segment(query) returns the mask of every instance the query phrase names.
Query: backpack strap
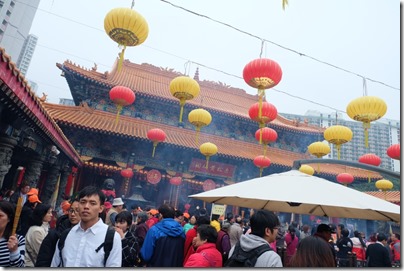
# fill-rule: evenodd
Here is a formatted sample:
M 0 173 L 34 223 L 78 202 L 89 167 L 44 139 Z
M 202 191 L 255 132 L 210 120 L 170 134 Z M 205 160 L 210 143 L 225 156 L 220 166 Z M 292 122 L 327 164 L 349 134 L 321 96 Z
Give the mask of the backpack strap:
M 113 242 L 115 233 L 115 229 L 114 228 L 109 226 L 107 230 L 106 235 L 104 241 L 95 251 L 98 253 L 101 248 L 104 247 L 104 267 L 106 264 L 106 262 L 108 258 L 113 247 Z
M 258 258 L 259 257 L 264 253 L 268 251 L 271 251 L 272 249 L 269 244 L 264 244 L 251 251 L 252 255 L 250 256 L 248 261 L 250 261 L 252 265 L 250 266 L 254 267 L 256 262 Z
M 64 247 L 66 238 L 69 233 L 71 229 L 72 228 L 69 228 L 65 230 L 61 233 L 58 243 L 58 246 L 60 259 L 60 263 L 58 267 L 64 267 L 62 253 L 62 251 Z

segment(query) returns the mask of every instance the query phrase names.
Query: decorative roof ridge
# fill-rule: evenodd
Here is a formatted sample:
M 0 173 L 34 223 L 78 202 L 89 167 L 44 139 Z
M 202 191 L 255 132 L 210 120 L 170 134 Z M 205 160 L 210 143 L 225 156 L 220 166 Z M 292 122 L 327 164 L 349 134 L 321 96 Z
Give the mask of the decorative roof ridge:
M 48 135 L 50 140 L 60 144 L 62 148 L 66 152 L 67 156 L 71 155 L 71 159 L 76 162 L 78 162 L 78 154 L 67 138 L 63 132 L 54 120 L 47 111 L 43 105 L 44 103 L 36 95 L 32 90 L 32 89 L 25 77 L 17 67 L 15 63 L 11 60 L 11 56 L 6 53 L 4 48 L 0 47 L 1 61 L 7 64 L 8 69 L 10 70 L 13 76 L 15 76 L 20 83 L 20 86 L 14 84 L 12 89 L 8 84 L 9 88 L 15 96 L 21 102 L 25 109 L 29 109 L 32 113 L 44 126 L 38 125 L 44 133 Z M 7 82 L 4 82 L 7 76 L 3 70 L 3 75 L 2 81 L 7 85 Z M 48 122 L 52 128 L 50 129 L 46 127 L 47 123 L 43 123 L 45 119 Z M 35 110 L 31 105 L 32 101 L 39 110 Z M 20 87 L 25 90 L 25 92 L 18 89 Z M 27 96 L 24 97 L 24 95 L 28 94 L 28 98 L 27 100 Z M 31 107 L 27 108 L 27 103 Z M 53 133 L 56 132 L 56 135 Z

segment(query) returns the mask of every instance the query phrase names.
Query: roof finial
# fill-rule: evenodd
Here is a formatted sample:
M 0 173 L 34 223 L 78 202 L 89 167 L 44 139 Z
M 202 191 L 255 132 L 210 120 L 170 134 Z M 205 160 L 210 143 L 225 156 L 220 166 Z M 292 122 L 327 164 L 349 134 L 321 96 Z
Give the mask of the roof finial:
M 197 81 L 199 81 L 199 67 L 197 67 L 195 74 L 193 79 Z

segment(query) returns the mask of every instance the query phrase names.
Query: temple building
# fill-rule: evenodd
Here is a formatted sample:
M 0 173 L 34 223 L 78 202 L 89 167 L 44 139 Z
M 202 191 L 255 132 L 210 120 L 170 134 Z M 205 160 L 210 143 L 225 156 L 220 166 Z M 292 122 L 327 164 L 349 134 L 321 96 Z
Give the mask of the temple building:
M 105 179 L 114 179 L 116 196 L 122 197 L 126 203 L 139 203 L 143 206 L 155 207 L 163 203 L 169 203 L 182 210 L 189 204 L 190 211 L 198 206 L 202 206 L 203 202 L 188 199 L 189 195 L 253 178 L 259 177 L 259 169 L 252 163 L 255 157 L 263 154 L 263 148 L 254 137 L 259 125 L 248 116 L 249 107 L 258 101 L 258 96 L 248 94 L 243 90 L 220 83 L 199 80 L 198 70 L 194 76 L 200 87 L 200 95 L 185 104 L 183 122 L 178 121 L 180 109 L 179 101 L 170 94 L 169 87 L 171 81 L 182 74 L 169 69 L 156 67 L 149 64 L 136 64 L 124 59 L 122 68 L 118 73 L 117 62 L 111 71 L 101 72 L 95 67 L 87 69 L 68 61 L 57 65 L 68 84 L 74 101 L 75 106 L 46 103 L 46 97 L 39 98 L 34 95 L 24 78 L 2 49 L 0 62 L 2 70 L 10 75 L 2 79 L 1 102 L 1 130 L 0 147 L 7 149 L 9 155 L 1 161 L 4 168 L 9 167 L 2 174 L 4 181 L 3 188 L 15 188 L 20 175 L 41 190 L 41 198 L 49 200 L 53 192 L 57 190 L 59 202 L 62 195 L 77 191 L 87 185 L 103 186 Z M 311 159 L 306 147 L 313 142 L 323 140 L 323 128 L 306 123 L 289 120 L 278 114 L 277 118 L 267 125 L 278 133 L 277 141 L 269 145 L 266 152 L 272 164 L 263 170 L 262 176 L 291 170 L 294 160 Z M 321 170 L 317 175 L 335 182 L 337 173 L 348 172 L 355 176 L 355 182 L 368 183 L 368 178 L 381 179 L 380 174 L 362 169 L 322 163 Z M 117 123 L 117 106 L 109 99 L 109 91 L 116 86 L 127 86 L 135 92 L 136 100 L 132 105 L 123 108 Z M 203 108 L 212 114 L 212 123 L 202 128 L 197 144 L 195 127 L 187 120 L 188 113 L 195 108 Z M 157 127 L 166 133 L 166 140 L 158 144 L 153 158 L 153 143 L 147 138 L 147 131 Z M 199 151 L 199 146 L 206 142 L 211 142 L 218 146 L 218 153 L 210 158 L 207 169 L 205 156 Z M 134 172 L 133 176 L 124 178 L 120 171 L 129 168 Z M 21 168 L 25 169 L 25 174 L 20 174 Z

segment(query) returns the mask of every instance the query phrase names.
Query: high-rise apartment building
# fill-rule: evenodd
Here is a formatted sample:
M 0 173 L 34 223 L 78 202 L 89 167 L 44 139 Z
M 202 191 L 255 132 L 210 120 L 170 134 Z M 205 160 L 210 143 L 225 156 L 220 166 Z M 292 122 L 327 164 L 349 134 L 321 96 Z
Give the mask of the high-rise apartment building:
M 33 35 L 29 35 L 30 29 L 38 7 L 40 0 L 0 0 L 0 47 L 5 48 L 7 54 L 11 56 L 12 61 L 16 63 L 18 68 L 24 71 L 24 73 L 28 70 L 28 66 L 37 42 L 37 38 Z M 24 48 L 28 49 L 25 51 L 22 49 Z
M 24 45 L 20 53 L 20 55 L 17 62 L 17 66 L 24 75 L 27 73 L 33 54 L 34 53 L 38 38 L 35 36 L 30 34 L 25 41 Z
M 326 128 L 337 124 L 349 127 L 353 133 L 353 137 L 351 141 L 342 145 L 341 150 L 341 159 L 357 162 L 360 156 L 369 153 L 373 153 L 379 156 L 382 161 L 380 167 L 395 171 L 400 171 L 400 165 L 399 161 L 391 159 L 386 152 L 387 148 L 394 144 L 400 143 L 400 121 L 394 120 L 384 119 L 371 123 L 371 127 L 369 130 L 369 148 L 365 148 L 365 137 L 363 125 L 361 122 L 344 120 L 341 113 L 337 115 L 334 113 L 329 114 L 316 111 L 307 111 L 306 115 L 298 115 L 294 114 L 280 113 L 283 116 L 289 119 L 304 122 Z M 331 149 L 331 153 L 323 158 L 328 158 L 337 159 L 337 148 L 332 144 L 330 144 Z

